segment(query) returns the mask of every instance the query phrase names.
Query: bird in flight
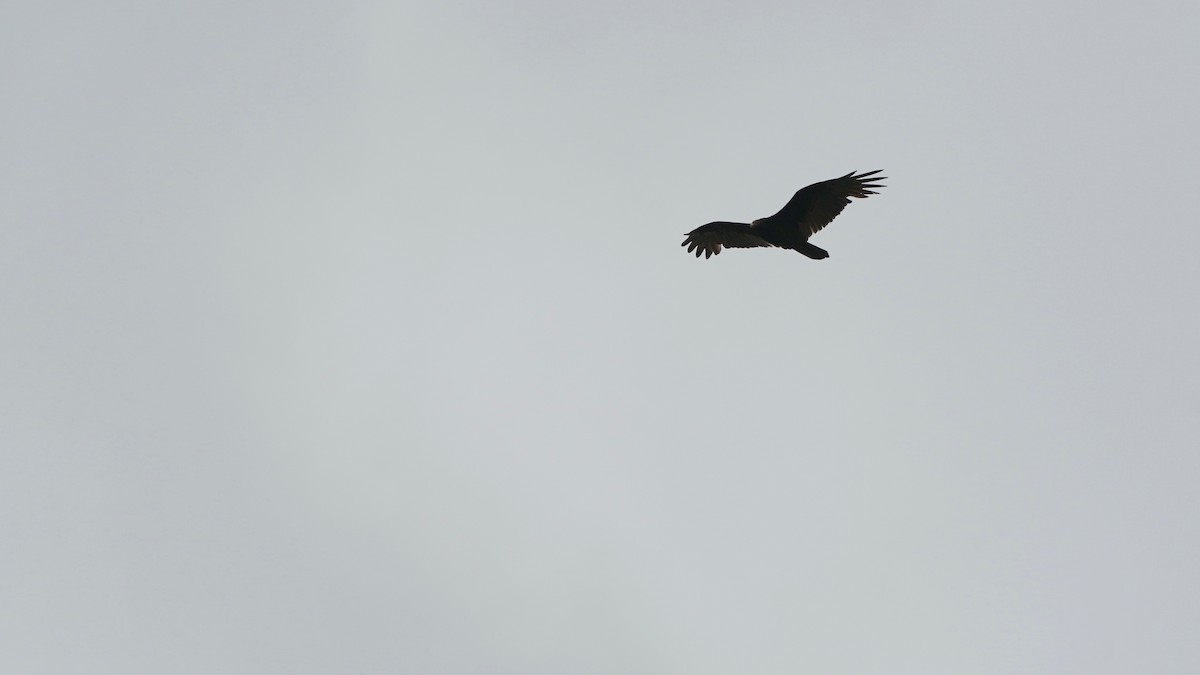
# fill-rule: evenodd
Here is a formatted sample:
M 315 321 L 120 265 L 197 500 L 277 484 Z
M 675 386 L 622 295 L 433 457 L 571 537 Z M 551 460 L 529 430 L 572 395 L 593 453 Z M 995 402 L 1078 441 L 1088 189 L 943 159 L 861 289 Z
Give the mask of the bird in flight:
M 823 259 L 829 256 L 828 252 L 808 242 L 809 238 L 821 230 L 840 214 L 850 202 L 850 198 L 865 198 L 883 186 L 876 182 L 887 178 L 877 175 L 881 169 L 857 174 L 853 172 L 841 177 L 812 184 L 799 190 L 781 210 L 772 216 L 756 220 L 749 224 L 717 221 L 706 224 L 688 233 L 683 245 L 698 258 L 703 254 L 707 258 L 720 253 L 723 248 L 781 247 L 794 250 L 812 259 Z

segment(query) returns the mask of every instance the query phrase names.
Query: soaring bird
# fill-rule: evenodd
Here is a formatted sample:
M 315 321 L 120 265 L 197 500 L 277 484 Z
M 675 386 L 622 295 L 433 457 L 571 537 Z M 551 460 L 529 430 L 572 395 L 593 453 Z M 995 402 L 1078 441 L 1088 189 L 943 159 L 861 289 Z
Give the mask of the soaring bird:
M 697 259 L 703 254 L 707 258 L 720 253 L 723 247 L 743 248 L 762 247 L 780 247 L 794 250 L 812 259 L 823 259 L 829 256 L 828 252 L 808 242 L 810 238 L 837 217 L 850 202 L 850 198 L 865 198 L 883 186 L 876 182 L 887 178 L 877 175 L 881 169 L 857 174 L 853 172 L 840 177 L 812 184 L 797 191 L 790 201 L 774 215 L 754 221 L 750 224 L 718 221 L 709 223 L 689 232 L 682 245 L 687 246 L 690 254 L 694 249 Z

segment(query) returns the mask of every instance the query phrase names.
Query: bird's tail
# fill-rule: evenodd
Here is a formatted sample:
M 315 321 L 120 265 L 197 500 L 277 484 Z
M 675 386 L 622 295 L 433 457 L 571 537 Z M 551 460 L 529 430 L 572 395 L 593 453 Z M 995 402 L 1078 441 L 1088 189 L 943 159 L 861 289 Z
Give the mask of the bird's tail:
M 824 259 L 829 257 L 829 253 L 827 251 L 807 242 L 805 242 L 794 247 L 794 250 L 812 259 Z

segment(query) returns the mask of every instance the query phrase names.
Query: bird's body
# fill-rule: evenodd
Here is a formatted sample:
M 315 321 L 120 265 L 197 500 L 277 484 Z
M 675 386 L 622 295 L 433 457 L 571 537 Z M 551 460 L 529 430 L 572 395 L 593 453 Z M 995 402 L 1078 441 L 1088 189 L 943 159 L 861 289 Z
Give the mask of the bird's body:
M 809 243 L 807 239 L 828 225 L 850 202 L 850 198 L 864 198 L 883 186 L 875 182 L 886 178 L 873 176 L 882 170 L 876 170 L 859 174 L 851 173 L 841 177 L 809 185 L 796 192 L 792 199 L 777 213 L 769 217 L 756 220 L 749 224 L 719 221 L 706 224 L 688 233 L 683 245 L 700 257 L 702 253 L 707 258 L 720 253 L 722 248 L 780 247 L 795 250 L 812 259 L 823 259 L 830 255 L 824 250 Z

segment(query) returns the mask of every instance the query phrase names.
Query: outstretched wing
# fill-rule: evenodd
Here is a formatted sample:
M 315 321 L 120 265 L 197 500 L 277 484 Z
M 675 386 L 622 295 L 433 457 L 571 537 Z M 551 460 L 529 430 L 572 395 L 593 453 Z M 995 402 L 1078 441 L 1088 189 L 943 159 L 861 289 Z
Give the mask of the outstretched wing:
M 798 226 L 805 237 L 811 236 L 822 229 L 841 213 L 850 202 L 850 198 L 865 198 L 883 186 L 876 182 L 887 178 L 882 176 L 874 177 L 881 169 L 857 174 L 853 172 L 838 178 L 812 184 L 797 191 L 793 197 L 779 212 L 767 219 L 774 227 L 789 226 Z
M 757 247 L 768 247 L 772 245 L 757 235 L 751 225 L 742 223 L 724 222 L 713 222 L 702 226 L 688 233 L 687 237 L 681 245 L 687 246 L 690 254 L 694 249 L 697 258 L 703 253 L 707 258 L 720 253 L 722 247 L 744 248 Z

